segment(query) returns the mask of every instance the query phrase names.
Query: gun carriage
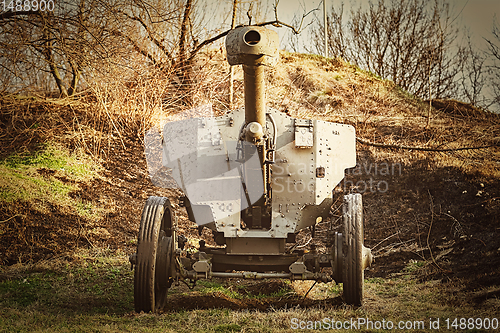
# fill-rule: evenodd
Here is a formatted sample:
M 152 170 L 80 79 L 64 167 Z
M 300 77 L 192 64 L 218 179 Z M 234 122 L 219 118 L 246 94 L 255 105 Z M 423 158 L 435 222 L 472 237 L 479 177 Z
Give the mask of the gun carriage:
M 134 269 L 134 294 L 136 311 L 155 312 L 161 310 L 166 304 L 168 290 L 172 283 L 182 280 L 196 281 L 200 279 L 223 278 L 237 278 L 252 279 L 276 278 L 342 282 L 345 303 L 357 305 L 362 304 L 364 269 L 370 266 L 372 261 L 371 251 L 363 246 L 362 194 L 348 194 L 343 197 L 343 232 L 329 232 L 328 251 L 322 254 L 314 250 L 307 252 L 285 245 L 296 242 L 296 234 L 302 229 L 314 227 L 318 221 L 327 219 L 333 202 L 333 190 L 343 178 L 345 169 L 356 166 L 355 131 L 352 126 L 317 120 L 295 119 L 275 109 L 266 107 L 264 67 L 276 65 L 278 58 L 278 37 L 275 32 L 261 27 L 247 26 L 232 30 L 226 38 L 227 59 L 230 65 L 244 65 L 245 110 L 231 111 L 220 117 L 194 118 L 166 123 L 163 129 L 163 165 L 172 170 L 172 176 L 185 195 L 179 202 L 186 209 L 190 220 L 202 228 L 210 228 L 219 247 L 210 247 L 202 240 L 196 253 L 188 253 L 185 249 L 186 237 L 178 234 L 176 214 L 167 197 L 148 197 L 143 210 L 138 237 L 137 252 L 129 257 Z

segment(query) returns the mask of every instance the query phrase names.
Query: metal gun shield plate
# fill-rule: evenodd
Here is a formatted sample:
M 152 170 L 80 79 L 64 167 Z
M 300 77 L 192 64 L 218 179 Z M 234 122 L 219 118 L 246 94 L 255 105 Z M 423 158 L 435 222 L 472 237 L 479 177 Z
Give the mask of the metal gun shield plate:
M 274 122 L 267 122 L 266 135 L 276 134 L 275 164 L 272 165 L 272 227 L 268 230 L 245 230 L 240 227 L 240 212 L 250 205 L 242 199 L 243 181 L 238 169 L 239 165 L 238 158 L 237 143 L 240 133 L 240 127 L 233 126 L 233 122 L 242 121 L 243 111 L 234 111 L 220 117 L 191 119 L 166 124 L 163 131 L 163 165 L 172 169 L 172 176 L 187 196 L 193 206 L 202 205 L 209 206 L 213 216 L 195 216 L 196 222 L 200 224 L 215 222 L 215 229 L 229 237 L 286 238 L 289 233 L 295 233 L 304 228 L 314 224 L 318 216 L 326 219 L 332 200 L 332 189 L 343 179 L 345 169 L 356 165 L 355 145 L 355 132 L 352 126 L 310 119 L 313 146 L 308 148 L 296 147 L 296 128 L 302 128 L 298 120 L 269 107 L 266 114 L 273 118 Z M 264 191 L 261 179 L 253 179 L 249 197 L 252 204 L 259 199 Z M 260 168 L 260 162 L 257 158 L 245 160 L 246 165 L 253 164 L 252 168 Z

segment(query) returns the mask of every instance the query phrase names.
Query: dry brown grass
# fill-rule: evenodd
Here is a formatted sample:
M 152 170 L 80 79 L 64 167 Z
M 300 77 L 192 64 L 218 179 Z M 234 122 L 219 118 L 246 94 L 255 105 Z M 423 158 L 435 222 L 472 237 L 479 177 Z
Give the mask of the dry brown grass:
M 469 105 L 454 101 L 436 101 L 428 119 L 428 104 L 419 100 L 404 92 L 390 81 L 383 80 L 354 66 L 337 59 L 327 59 L 317 56 L 294 54 L 281 52 L 281 64 L 271 73 L 269 99 L 271 105 L 279 109 L 289 111 L 292 116 L 303 118 L 319 118 L 325 120 L 352 124 L 356 127 L 357 135 L 370 141 L 390 145 L 419 146 L 433 148 L 453 148 L 498 145 L 500 136 L 500 116 L 476 109 Z M 401 163 L 409 164 L 416 160 L 426 159 L 433 162 L 435 167 L 456 167 L 468 173 L 477 171 L 489 176 L 499 177 L 500 150 L 498 146 L 484 149 L 442 153 L 438 152 L 421 152 L 360 146 L 368 150 L 375 161 L 396 160 Z
M 377 143 L 446 148 L 487 145 L 498 141 L 500 137 L 500 117 L 467 107 L 459 103 L 444 103 L 436 100 L 436 109 L 431 110 L 431 118 L 428 125 L 428 105 L 406 93 L 390 81 L 381 79 L 339 59 L 329 59 L 319 56 L 289 53 L 281 51 L 278 66 L 267 69 L 267 97 L 268 105 L 298 118 L 316 118 L 355 125 L 358 136 Z M 122 141 L 124 135 L 142 140 L 144 133 L 152 127 L 161 128 L 165 121 L 202 105 L 211 105 L 214 114 L 219 115 L 229 110 L 229 66 L 222 51 L 218 49 L 209 49 L 199 55 L 187 72 L 189 77 L 188 83 L 181 85 L 175 68 L 157 70 L 137 59 L 126 68 L 110 65 L 105 66 L 87 82 L 88 89 L 75 99 L 36 101 L 51 109 L 51 115 L 60 118 L 66 116 L 62 123 L 66 126 L 66 135 L 76 140 L 92 154 L 98 156 L 109 153 L 109 141 Z M 498 150 L 492 149 L 456 154 L 435 154 L 441 163 L 447 159 L 451 165 L 470 165 L 462 160 L 485 160 L 480 157 L 486 154 L 498 161 Z M 244 107 L 242 66 L 237 66 L 235 72 L 235 89 L 234 108 Z M 434 154 L 406 152 L 397 157 L 402 159 L 428 157 Z M 385 158 L 387 154 L 393 154 L 394 150 L 387 152 L 383 149 L 369 148 L 375 157 Z M 27 101 L 21 108 L 28 108 L 31 102 Z M 42 126 L 51 132 L 54 128 L 50 126 Z M 52 124 L 44 118 L 44 125 Z M 493 171 L 493 165 L 486 167 Z
M 109 215 L 108 224 L 89 224 L 89 228 L 100 235 L 86 234 L 92 242 L 129 227 L 117 246 L 125 247 L 140 214 L 140 206 L 146 196 L 156 190 L 140 187 L 147 182 L 147 176 L 135 178 L 145 166 L 131 157 L 141 154 L 137 141 L 131 155 L 117 155 L 118 149 L 129 148 L 132 140 L 141 141 L 145 131 L 195 107 L 210 103 L 216 116 L 228 109 L 229 68 L 220 50 L 208 50 L 197 58 L 189 86 L 181 86 L 173 71 L 156 72 L 139 62 L 130 65 L 134 70 L 109 67 L 93 78 L 85 92 L 73 99 L 65 99 L 4 97 L 0 100 L 2 121 L 1 144 L 3 157 L 14 151 L 36 149 L 38 144 L 49 139 L 67 144 L 74 152 L 79 146 L 95 157 L 114 158 L 111 172 L 115 183 L 102 182 L 100 190 L 109 192 L 102 196 L 90 187 L 84 191 L 118 208 L 119 215 Z M 46 306 L 54 298 L 52 286 L 40 286 L 47 296 L 25 308 L 15 297 L 3 297 L 0 303 L 6 310 L 3 321 L 12 330 L 33 327 L 41 330 L 64 331 L 73 326 L 86 330 L 97 328 L 109 331 L 179 331 L 228 331 L 235 330 L 263 332 L 290 331 L 291 319 L 320 320 L 326 317 L 340 319 L 367 317 L 372 319 L 413 320 L 452 316 L 493 317 L 498 306 L 498 285 L 473 289 L 457 278 L 449 282 L 428 278 L 420 282 L 406 270 L 408 265 L 404 256 L 403 265 L 394 275 L 367 279 L 365 307 L 357 308 L 335 304 L 321 306 L 322 298 L 337 297 L 340 287 L 319 283 L 307 297 L 318 301 L 318 307 L 270 308 L 265 311 L 231 311 L 212 307 L 153 316 L 132 313 L 130 273 L 125 258 L 119 264 L 127 299 L 109 301 L 101 291 L 115 283 L 88 272 L 93 286 L 102 286 L 97 290 L 88 292 L 89 305 L 72 310 L 54 305 L 47 311 Z M 358 162 L 394 161 L 403 165 L 403 175 L 373 176 L 389 182 L 392 190 L 387 193 L 364 193 L 366 206 L 365 235 L 369 246 L 379 244 L 375 269 L 382 264 L 382 255 L 413 251 L 422 257 L 423 268 L 410 268 L 423 271 L 435 269 L 426 249 L 434 248 L 436 258 L 440 253 L 434 246 L 449 240 L 455 228 L 463 228 L 457 236 L 456 257 L 445 257 L 438 260 L 439 265 L 461 272 L 454 264 L 478 262 L 486 268 L 496 252 L 482 249 L 491 232 L 472 229 L 489 221 L 493 226 L 495 215 L 496 179 L 500 178 L 500 153 L 498 148 L 455 152 L 426 152 L 379 148 L 358 144 Z M 383 80 L 339 60 L 282 52 L 280 65 L 268 71 L 268 105 L 297 117 L 322 119 L 355 125 L 359 136 L 374 142 L 414 146 L 449 147 L 477 146 L 495 143 L 500 135 L 499 117 L 471 112 L 432 109 L 429 127 L 427 123 L 427 105 L 409 96 L 389 81 Z M 243 107 L 243 79 L 241 68 L 237 68 L 235 78 L 235 107 Z M 86 279 L 66 296 L 69 305 L 89 284 Z M 481 183 L 491 195 L 490 203 L 476 194 Z M 296 283 L 296 293 L 305 295 L 311 283 Z M 53 221 L 68 229 L 67 216 L 56 217 Z M 455 190 L 456 194 L 442 193 L 443 184 Z M 93 307 L 102 307 L 109 315 L 95 314 Z M 105 267 L 106 277 L 116 273 L 114 267 Z M 24 286 L 24 276 L 32 278 L 29 272 L 14 282 Z M 461 239 L 470 229 L 476 239 Z M 392 267 L 397 265 L 395 256 L 387 258 Z M 474 298 L 486 298 L 485 302 L 470 301 Z M 477 178 L 467 179 L 467 174 L 478 174 Z M 194 243 L 196 231 L 189 229 Z M 451 168 L 454 173 L 437 172 Z M 475 205 L 475 210 L 462 207 Z M 400 231 L 395 237 L 383 240 Z M 470 253 L 477 258 L 466 257 Z

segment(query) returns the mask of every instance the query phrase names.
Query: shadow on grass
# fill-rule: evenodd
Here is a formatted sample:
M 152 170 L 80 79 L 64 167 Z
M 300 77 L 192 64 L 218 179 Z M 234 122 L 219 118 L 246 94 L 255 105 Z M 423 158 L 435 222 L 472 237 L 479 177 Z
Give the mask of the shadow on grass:
M 68 315 L 89 315 L 102 314 L 122 316 L 134 312 L 133 287 L 133 273 L 123 260 L 113 260 L 99 260 L 71 265 L 63 264 L 59 267 L 0 267 L 0 307 L 23 311 L 27 309 L 37 312 L 51 314 L 56 313 Z M 263 311 L 275 309 L 323 307 L 339 306 L 343 304 L 342 298 L 338 296 L 319 300 L 301 296 L 294 292 L 285 280 L 273 280 L 269 281 L 247 281 L 243 284 L 237 284 L 231 281 L 200 281 L 193 292 L 184 287 L 174 287 L 169 291 L 168 300 L 165 312 L 175 312 L 198 309 L 221 309 L 240 310 L 253 309 Z
M 323 307 L 333 307 L 342 305 L 343 301 L 341 296 L 319 300 L 304 298 L 300 296 L 278 297 L 244 298 L 239 299 L 230 297 L 221 293 L 213 294 L 204 294 L 193 292 L 187 295 L 175 295 L 169 296 L 167 305 L 164 310 L 166 312 L 175 312 L 184 310 L 207 309 L 217 309 L 221 308 L 235 310 L 253 310 L 266 311 L 280 309 Z

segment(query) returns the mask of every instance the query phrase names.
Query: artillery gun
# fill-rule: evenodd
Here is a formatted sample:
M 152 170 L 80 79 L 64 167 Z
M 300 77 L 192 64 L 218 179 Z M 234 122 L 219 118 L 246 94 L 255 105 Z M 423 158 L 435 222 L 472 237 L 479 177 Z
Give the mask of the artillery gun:
M 343 178 L 345 169 L 356 166 L 355 131 L 352 126 L 317 120 L 295 119 L 275 109 L 266 107 L 265 94 L 264 67 L 276 65 L 278 58 L 278 35 L 273 31 L 258 26 L 247 26 L 232 30 L 226 38 L 227 59 L 230 65 L 244 65 L 245 110 L 230 111 L 224 116 L 187 119 L 168 123 L 163 127 L 162 164 L 171 170 L 171 175 L 185 195 L 180 200 L 180 206 L 185 207 L 190 220 L 197 223 L 200 228 L 211 228 L 217 247 L 210 247 L 202 240 L 196 253 L 184 250 L 186 238 L 178 233 L 176 213 L 167 197 L 148 197 L 143 210 L 138 237 L 137 252 L 129 257 L 134 269 L 135 311 L 156 312 L 166 306 L 167 292 L 173 282 L 218 278 L 264 279 L 271 278 L 343 282 L 343 298 L 347 304 L 362 305 L 364 269 L 370 266 L 372 261 L 371 250 L 363 246 L 362 194 L 348 194 L 343 197 L 343 213 L 344 233 L 331 232 L 326 252 L 298 250 L 296 246 L 286 246 L 296 242 L 296 234 L 304 228 L 313 228 L 319 220 L 327 220 L 333 201 L 333 190 Z

